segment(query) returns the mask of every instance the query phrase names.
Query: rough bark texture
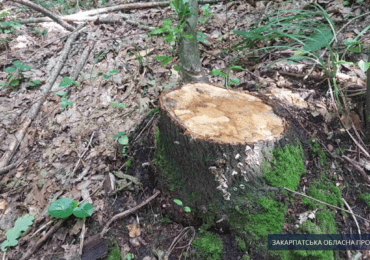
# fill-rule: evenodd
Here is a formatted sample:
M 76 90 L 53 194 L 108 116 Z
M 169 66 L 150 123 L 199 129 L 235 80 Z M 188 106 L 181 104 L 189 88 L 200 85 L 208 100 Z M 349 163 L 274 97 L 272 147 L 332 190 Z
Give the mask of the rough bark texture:
M 217 210 L 226 211 L 241 194 L 249 193 L 256 197 L 263 196 L 269 188 L 261 176 L 261 168 L 265 155 L 277 146 L 281 146 L 287 143 L 295 145 L 300 136 L 291 123 L 285 120 L 277 121 L 278 116 L 274 114 L 272 109 L 266 112 L 262 111 L 261 107 L 267 106 L 263 100 L 251 95 L 251 102 L 247 101 L 249 94 L 242 92 L 229 90 L 203 83 L 191 83 L 162 94 L 160 98 L 162 113 L 158 123 L 159 134 L 157 138 L 158 150 L 162 159 L 160 167 L 167 179 L 170 189 L 175 189 L 179 192 L 179 196 L 193 207 L 206 210 L 210 204 L 217 205 Z M 266 122 L 260 122 L 256 125 L 245 126 L 238 128 L 245 120 L 245 115 L 257 118 L 257 121 L 263 121 L 265 116 Z M 217 100 L 217 91 L 230 93 L 224 100 Z M 249 129 L 252 134 L 246 134 L 240 139 L 242 129 Z M 231 108 L 234 101 L 240 109 Z M 200 92 L 195 91 L 191 88 L 199 88 Z M 258 119 L 258 114 L 262 114 L 264 116 Z M 188 102 L 188 106 L 183 106 L 184 102 Z M 226 113 L 226 109 L 230 109 L 230 113 Z M 213 131 L 205 131 L 206 127 Z M 197 128 L 200 132 L 196 133 Z M 238 121 L 241 118 L 243 122 Z
M 190 0 L 189 2 L 190 12 L 194 14 L 187 16 L 186 21 L 184 28 L 184 34 L 189 34 L 193 35 L 193 38 L 189 39 L 185 37 L 181 37 L 179 41 L 179 57 L 182 67 L 182 78 L 184 82 L 204 81 L 205 82 L 209 80 L 203 75 L 202 66 L 200 59 L 200 54 L 197 39 L 198 1 L 199 0 Z

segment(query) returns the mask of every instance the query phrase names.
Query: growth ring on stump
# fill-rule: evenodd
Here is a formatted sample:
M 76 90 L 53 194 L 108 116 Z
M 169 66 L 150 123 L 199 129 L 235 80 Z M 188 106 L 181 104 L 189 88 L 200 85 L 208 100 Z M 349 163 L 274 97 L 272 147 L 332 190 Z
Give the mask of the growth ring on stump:
M 162 163 L 160 167 L 170 186 L 177 189 L 185 200 L 194 202 L 193 206 L 206 206 L 211 203 L 234 199 L 232 194 L 237 194 L 239 189 L 248 190 L 266 185 L 261 180 L 261 165 L 265 154 L 281 142 L 295 143 L 297 136 L 292 130 L 289 121 L 275 114 L 272 106 L 255 95 L 228 89 L 210 84 L 198 82 L 199 83 L 189 83 L 162 94 L 160 100 L 161 116 L 158 123 L 159 132 L 158 149 L 166 163 Z

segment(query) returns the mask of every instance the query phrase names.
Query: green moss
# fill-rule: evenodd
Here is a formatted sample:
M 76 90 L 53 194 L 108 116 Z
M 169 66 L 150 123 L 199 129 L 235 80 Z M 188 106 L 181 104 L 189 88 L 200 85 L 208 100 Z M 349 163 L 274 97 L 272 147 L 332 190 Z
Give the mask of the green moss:
M 329 211 L 325 210 L 317 213 L 317 217 L 318 225 L 317 225 L 309 220 L 303 222 L 299 229 L 299 233 L 310 234 L 323 234 L 327 233 L 331 234 L 335 234 L 337 231 L 333 214 Z M 315 259 L 320 260 L 324 260 L 328 259 L 329 260 L 333 259 L 334 260 L 334 256 L 333 251 L 323 250 L 297 250 L 295 251 L 282 251 L 283 259 L 286 260 L 297 260 L 302 259 L 306 260 Z
M 148 115 L 152 115 L 158 112 L 159 110 L 159 108 L 157 107 L 152 109 L 146 114 Z
M 243 251 L 247 251 L 248 249 L 244 240 L 238 236 L 236 236 L 236 242 L 237 240 L 239 250 Z
M 184 187 L 184 182 L 180 175 L 179 177 L 180 168 L 175 164 L 171 158 L 168 158 L 168 152 L 162 143 L 167 142 L 168 146 L 171 144 L 171 141 L 164 138 L 166 136 L 161 136 L 158 128 L 156 125 L 155 130 L 156 130 L 155 137 L 155 142 L 157 146 L 154 156 L 153 163 L 157 165 L 161 170 L 163 175 L 167 180 L 162 179 L 162 184 L 159 185 L 163 188 L 163 182 L 167 182 L 171 191 Z M 166 140 L 162 140 L 162 138 L 165 139 Z
M 242 260 L 250 260 L 250 256 L 248 255 L 243 255 L 242 258 Z
M 283 148 L 285 149 L 277 148 L 271 151 L 273 157 L 271 161 L 264 164 L 266 168 L 264 170 L 266 179 L 268 184 L 272 186 L 279 187 L 286 187 L 293 190 L 296 190 L 299 183 L 301 177 L 305 171 L 304 164 L 304 159 L 302 150 L 301 145 L 295 146 L 287 145 Z
M 126 161 L 124 165 L 126 168 L 127 169 L 132 165 L 133 161 L 133 159 L 129 159 L 131 160 Z
M 114 246 L 116 247 L 111 247 L 109 251 L 109 255 L 107 256 L 106 260 L 121 260 L 120 252 L 120 248 L 119 250 L 118 246 Z
M 360 199 L 367 203 L 368 206 L 370 206 L 370 194 L 366 193 L 367 194 L 363 193 L 361 193 L 358 195 Z
M 337 187 L 332 183 L 328 185 L 323 182 L 325 181 L 319 180 L 318 180 L 314 182 L 309 186 L 309 191 L 308 195 L 316 199 L 327 203 L 336 206 L 340 205 L 339 206 L 343 207 L 343 202 L 341 198 L 341 192 L 339 188 Z M 302 198 L 303 203 L 307 205 L 310 205 L 311 209 L 319 208 L 324 209 L 328 206 L 325 205 L 304 197 L 305 198 Z
M 316 139 L 311 139 L 313 140 L 309 140 L 309 143 L 311 147 L 311 151 L 310 154 L 318 157 L 321 164 L 323 164 L 326 160 L 326 155 L 324 151 L 322 150 L 320 145 Z
M 324 210 L 322 211 L 318 211 L 316 216 L 318 223 L 318 224 L 323 233 L 332 234 L 336 234 L 338 233 L 337 230 L 336 222 L 334 218 L 334 214 L 330 211 L 328 210 Z
M 285 221 L 284 220 L 285 213 L 287 209 L 287 206 L 270 198 L 265 197 L 263 198 L 257 198 L 257 212 L 252 214 L 248 209 L 243 210 L 235 210 L 234 212 L 230 212 L 230 224 L 233 229 L 239 233 L 242 234 L 248 235 L 248 237 L 253 236 L 257 239 L 263 237 L 267 237 L 268 234 L 280 234 L 282 231 L 282 227 Z
M 223 247 L 222 240 L 211 233 L 207 232 L 202 232 L 204 233 L 201 233 L 199 238 L 195 239 L 193 243 L 193 246 L 197 248 L 199 252 L 199 259 L 216 260 L 217 260 L 221 259 L 221 255 Z

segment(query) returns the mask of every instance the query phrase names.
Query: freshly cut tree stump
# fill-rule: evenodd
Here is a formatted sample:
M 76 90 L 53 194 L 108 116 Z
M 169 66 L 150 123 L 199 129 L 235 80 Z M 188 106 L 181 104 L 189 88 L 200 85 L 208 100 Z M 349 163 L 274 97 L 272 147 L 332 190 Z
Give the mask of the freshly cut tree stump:
M 231 90 L 206 83 L 197 82 L 185 84 L 161 95 L 160 100 L 161 116 L 158 122 L 159 136 L 157 143 L 161 159 L 160 167 L 169 187 L 180 191 L 180 198 L 195 203 L 190 206 L 205 208 L 211 203 L 223 201 L 227 203 L 242 190 L 265 190 L 269 188 L 261 177 L 261 166 L 266 154 L 278 145 L 291 144 L 296 144 L 298 136 L 287 119 L 275 114 L 273 102 L 268 103 L 267 98 L 262 98 L 240 91 Z

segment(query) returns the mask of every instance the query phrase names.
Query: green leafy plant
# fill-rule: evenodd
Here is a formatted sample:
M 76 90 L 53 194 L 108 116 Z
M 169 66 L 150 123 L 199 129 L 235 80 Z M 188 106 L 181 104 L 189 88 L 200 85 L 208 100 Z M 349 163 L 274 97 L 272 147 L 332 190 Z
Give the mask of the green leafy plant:
M 201 8 L 203 12 L 202 13 L 201 17 L 199 17 L 199 21 L 203 23 L 208 19 L 206 18 L 210 18 L 212 17 L 212 13 L 211 15 L 209 11 L 210 5 L 208 4 L 204 4 L 206 5 L 202 5 Z
M 280 10 L 265 17 L 256 24 L 265 24 L 252 29 L 248 32 L 244 31 L 233 31 L 234 33 L 246 38 L 232 48 L 236 50 L 242 50 L 253 47 L 262 42 L 270 42 L 283 39 L 289 39 L 286 45 L 278 45 L 261 48 L 257 50 L 275 50 L 290 49 L 295 50 L 294 56 L 280 59 L 269 65 L 271 65 L 283 60 L 295 62 L 303 60 L 310 60 L 321 66 L 328 78 L 332 79 L 334 97 L 340 112 L 342 112 L 341 97 L 345 96 L 337 85 L 335 76 L 339 69 L 340 65 L 346 63 L 345 56 L 348 51 L 359 51 L 360 48 L 358 40 L 364 33 L 370 29 L 370 25 L 365 28 L 352 40 L 347 42 L 347 48 L 340 57 L 339 45 L 334 23 L 331 19 L 329 15 L 320 5 L 313 3 L 310 8 L 302 9 Z M 324 48 L 328 53 L 328 58 L 323 58 L 323 52 L 318 52 Z
M 33 80 L 29 83 L 29 87 L 32 89 L 35 89 L 39 87 L 41 83 L 41 81 L 39 80 Z
M 174 199 L 174 203 L 181 207 L 183 207 L 185 212 L 191 212 L 191 211 L 190 207 L 185 206 L 184 208 L 182 201 L 178 199 Z
M 87 202 L 83 202 L 79 205 L 78 206 L 78 202 L 69 198 L 63 198 L 57 200 L 50 205 L 48 209 L 49 214 L 54 217 L 59 218 L 68 218 L 72 213 L 75 217 L 79 218 L 83 218 L 91 216 L 93 213 L 93 206 L 92 204 Z
M 98 72 L 98 76 L 104 75 L 103 76 L 103 77 L 106 81 L 107 80 L 113 76 L 113 75 L 118 73 L 118 70 L 116 69 L 114 69 L 110 71 L 106 74 L 100 72 L 99 74 Z
M 233 78 L 229 79 L 229 74 L 230 70 L 236 69 L 241 70 L 243 70 L 244 69 L 240 66 L 229 66 L 226 73 L 225 73 L 221 71 L 216 69 L 212 69 L 211 74 L 214 76 L 220 76 L 224 78 L 225 78 L 225 87 L 230 88 L 231 86 L 231 84 L 237 85 L 240 84 L 240 80 L 237 78 Z
M 13 87 L 17 86 L 19 85 L 22 78 L 22 74 L 20 74 L 24 71 L 27 71 L 31 69 L 32 69 L 32 67 L 21 63 L 19 60 L 12 62 L 13 66 L 5 68 L 5 72 L 8 73 L 6 82 L 2 83 L 0 83 L 0 86 Z
M 22 232 L 26 231 L 29 227 L 29 226 L 33 224 L 34 216 L 32 215 L 27 214 L 15 221 L 14 227 L 6 232 L 6 240 L 2 243 L 1 248 L 2 251 L 5 252 L 7 251 L 8 247 L 16 246 L 18 243 L 18 238 L 22 236 Z
M 0 12 L 0 33 L 7 34 L 11 33 L 15 30 L 14 29 L 22 26 L 22 24 L 12 21 L 2 21 L 4 18 L 10 14 L 10 11 L 8 10 L 3 10 L 1 11 Z
M 68 107 L 69 106 L 73 106 L 73 103 L 67 99 L 67 97 L 68 93 L 63 91 L 58 91 L 60 92 L 56 92 L 55 95 L 61 96 L 61 107 L 64 108 Z M 59 86 L 61 88 L 68 88 L 73 85 L 80 86 L 80 84 L 73 80 L 67 77 L 64 77 L 61 82 Z
M 193 13 L 190 12 L 189 3 L 188 5 L 189 0 L 173 0 L 169 2 L 173 11 L 178 15 L 179 19 L 177 26 L 173 26 L 173 21 L 167 18 L 163 22 L 162 26 L 149 32 L 149 35 L 162 35 L 162 37 L 166 43 L 170 44 L 171 48 L 171 52 L 174 52 L 176 46 L 180 37 L 185 37 L 190 39 L 193 38 L 193 35 L 183 33 L 184 25 L 185 27 L 187 17 Z M 163 66 L 167 65 L 174 58 L 169 56 L 156 56 L 155 59 L 159 61 L 162 61 L 161 64 Z
M 125 259 L 130 260 L 134 259 L 135 258 L 134 254 L 128 253 L 125 257 Z
M 126 151 L 129 141 L 129 139 L 125 132 L 120 132 L 116 134 L 115 134 L 113 138 L 116 140 L 118 140 L 119 143 L 123 146 L 122 150 L 122 154 L 125 156 L 127 156 Z
M 199 259 L 217 260 L 221 259 L 221 256 L 223 247 L 222 240 L 211 233 L 207 232 L 203 232 L 200 236 L 200 237 L 194 240 L 193 245 L 195 247 L 199 250 L 199 253 L 201 258 Z
M 38 30 L 40 29 L 36 29 L 32 32 L 35 34 L 40 36 L 43 35 L 47 35 L 48 31 L 49 30 L 45 29 L 40 30 L 42 29 Z
M 125 103 L 118 103 L 118 104 L 115 102 L 110 102 L 109 105 L 113 107 L 124 108 L 125 108 Z

